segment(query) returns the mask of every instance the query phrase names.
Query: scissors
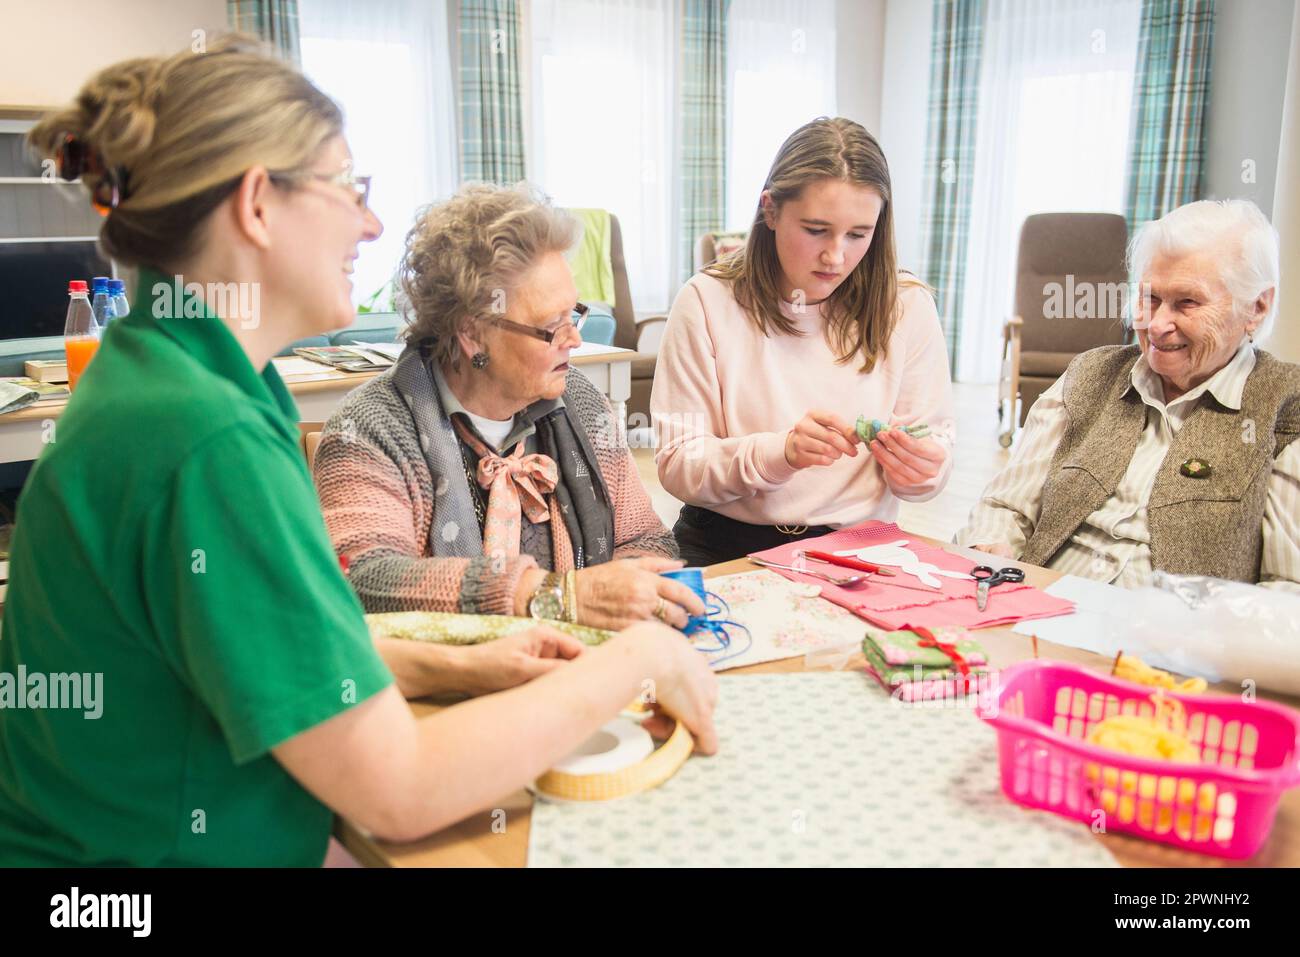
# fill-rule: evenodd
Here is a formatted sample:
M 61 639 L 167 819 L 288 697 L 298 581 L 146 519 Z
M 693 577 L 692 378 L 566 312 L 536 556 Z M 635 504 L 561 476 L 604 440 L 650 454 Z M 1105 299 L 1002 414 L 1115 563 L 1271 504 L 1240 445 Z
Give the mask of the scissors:
M 1025 575 L 1022 569 L 1011 567 L 1004 567 L 996 571 L 992 567 L 983 565 L 974 567 L 970 573 L 977 583 L 976 597 L 977 601 L 977 609 L 982 612 L 987 608 L 989 588 L 1005 583 L 1023 583 Z

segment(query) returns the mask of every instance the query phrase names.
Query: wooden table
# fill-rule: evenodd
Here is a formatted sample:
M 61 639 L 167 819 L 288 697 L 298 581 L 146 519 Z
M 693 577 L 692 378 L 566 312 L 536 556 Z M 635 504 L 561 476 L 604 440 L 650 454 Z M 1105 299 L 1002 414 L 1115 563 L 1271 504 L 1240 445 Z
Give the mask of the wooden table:
M 56 422 L 66 406 L 68 398 L 56 398 L 38 402 L 17 411 L 0 415 L 0 463 L 34 460 L 56 432 Z M 631 364 L 643 356 L 635 352 L 611 346 L 585 343 L 571 353 L 570 363 L 589 378 L 598 389 L 609 398 L 618 423 L 626 423 L 626 402 L 630 395 Z M 318 372 L 284 375 L 288 389 L 295 399 L 302 422 L 324 422 L 347 394 L 376 376 L 379 372 L 345 373 L 321 365 Z M 273 360 L 279 366 L 297 357 L 283 357 Z
M 500 812 L 485 811 L 424 839 L 400 845 L 375 840 L 340 818 L 335 834 L 360 863 L 372 866 L 427 867 L 525 866 L 532 798 L 522 789 L 497 804 L 496 810 L 505 811 L 503 831 Z M 1195 867 L 1253 866 L 1257 867 L 1300 866 L 1300 788 L 1284 794 L 1269 838 L 1259 853 L 1247 861 L 1237 862 L 1181 850 L 1123 834 L 1097 835 L 1124 866 Z M 978 635 L 994 666 L 1003 668 L 1032 656 L 1030 639 L 1007 628 L 981 629 Z M 1039 657 L 1107 668 L 1111 662 L 1094 653 L 1039 641 Z M 724 675 L 787 673 L 804 671 L 804 656 L 729 670 Z M 1012 561 L 1026 570 L 1026 582 L 1044 588 L 1060 577 L 1057 572 Z M 758 569 L 757 566 L 743 559 L 707 568 L 706 578 Z M 969 557 L 978 557 L 978 553 L 921 536 L 909 536 Z M 1299 699 L 1263 692 L 1261 696 L 1300 708 Z M 423 702 L 411 703 L 416 715 L 432 713 L 438 706 Z M 1226 693 L 1238 693 L 1240 688 L 1230 683 L 1213 687 Z M 850 668 L 863 666 L 860 653 L 848 664 Z

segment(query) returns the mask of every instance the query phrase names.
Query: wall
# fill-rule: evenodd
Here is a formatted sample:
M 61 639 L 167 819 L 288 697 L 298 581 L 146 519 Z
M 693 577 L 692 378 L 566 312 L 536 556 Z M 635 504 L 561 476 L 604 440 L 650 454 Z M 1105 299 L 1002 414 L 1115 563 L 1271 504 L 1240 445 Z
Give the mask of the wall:
M 1267 215 L 1271 215 L 1276 186 L 1283 100 L 1287 86 L 1287 73 L 1295 0 L 1220 0 L 1216 5 L 1216 22 L 1212 54 L 1210 98 L 1207 108 L 1207 151 L 1202 183 L 1206 199 L 1242 198 L 1254 201 Z M 1243 165 L 1247 161 L 1254 161 L 1254 183 L 1243 182 Z
M 836 96 L 839 115 L 859 122 L 869 131 L 879 137 L 885 48 L 886 0 L 838 0 L 836 11 Z
M 208 30 L 209 36 L 228 30 L 225 0 L 115 0 L 111 5 L 87 0 L 63 0 L 57 3 L 6 3 L 0 35 L 0 106 L 57 106 L 69 100 L 95 71 L 114 62 L 131 57 L 175 52 L 191 46 L 194 29 Z
M 1292 362 L 1300 362 L 1300 9 L 1292 24 L 1290 43 L 1290 58 L 1278 166 L 1285 174 L 1279 178 L 1273 208 L 1273 222 L 1280 234 L 1281 248 L 1279 311 L 1273 336 L 1267 345 L 1279 357 Z

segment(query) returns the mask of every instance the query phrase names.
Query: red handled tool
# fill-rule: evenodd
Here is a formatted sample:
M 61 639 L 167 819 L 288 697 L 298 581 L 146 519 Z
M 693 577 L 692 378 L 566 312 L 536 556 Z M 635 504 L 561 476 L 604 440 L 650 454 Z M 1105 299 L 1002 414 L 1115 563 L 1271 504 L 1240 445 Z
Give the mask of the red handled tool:
M 814 550 L 815 551 L 801 551 L 797 553 L 816 561 L 888 577 L 896 577 L 895 572 L 871 563 L 857 559 Z

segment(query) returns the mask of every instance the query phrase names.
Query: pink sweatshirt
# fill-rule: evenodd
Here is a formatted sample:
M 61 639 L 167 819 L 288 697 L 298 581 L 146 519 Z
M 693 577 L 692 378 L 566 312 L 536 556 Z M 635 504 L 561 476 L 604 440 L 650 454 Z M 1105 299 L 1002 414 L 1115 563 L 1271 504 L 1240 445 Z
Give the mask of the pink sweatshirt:
M 953 406 L 946 345 L 933 300 L 920 285 L 899 286 L 903 313 L 889 342 L 886 355 L 869 375 L 859 372 L 860 358 L 838 365 L 824 334 L 825 324 L 816 305 L 805 306 L 800 316 L 784 302 L 781 309 L 808 334 L 763 336 L 733 298 L 729 284 L 699 272 L 689 280 L 673 302 L 658 358 L 650 406 L 656 431 L 658 475 L 665 489 L 680 500 L 752 524 L 852 525 L 869 519 L 894 520 L 899 500 L 926 501 L 942 492 L 952 468 Z M 928 422 L 933 436 L 949 454 L 939 475 L 923 485 L 891 489 L 865 445 L 858 444 L 856 457 L 843 456 L 830 466 L 794 470 L 785 462 L 784 447 L 789 430 L 811 409 L 831 410 L 852 426 L 860 414 L 905 425 Z

